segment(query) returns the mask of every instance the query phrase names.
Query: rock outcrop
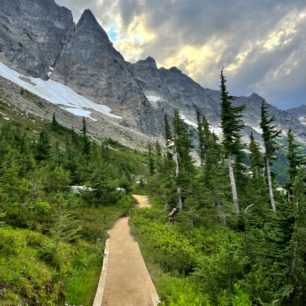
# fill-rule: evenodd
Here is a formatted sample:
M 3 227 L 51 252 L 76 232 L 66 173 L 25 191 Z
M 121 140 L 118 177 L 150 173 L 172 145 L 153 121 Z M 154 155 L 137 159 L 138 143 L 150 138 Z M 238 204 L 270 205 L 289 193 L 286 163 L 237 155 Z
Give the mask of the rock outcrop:
M 0 0 L 0 60 L 18 71 L 24 74 L 45 79 L 50 69 L 55 63 L 57 58 L 69 39 L 74 29 L 74 24 L 72 14 L 68 9 L 57 5 L 53 0 Z
M 122 122 L 123 125 L 151 133 L 158 132 L 154 120 L 152 122 L 152 108 L 135 80 L 133 75 L 121 54 L 114 48 L 107 35 L 90 10 L 85 10 L 76 26 L 76 28 L 68 44 L 59 57 L 56 63 L 55 69 L 52 75 L 52 79 L 68 85 L 77 92 L 86 97 L 98 103 L 109 105 L 115 112 L 123 117 Z

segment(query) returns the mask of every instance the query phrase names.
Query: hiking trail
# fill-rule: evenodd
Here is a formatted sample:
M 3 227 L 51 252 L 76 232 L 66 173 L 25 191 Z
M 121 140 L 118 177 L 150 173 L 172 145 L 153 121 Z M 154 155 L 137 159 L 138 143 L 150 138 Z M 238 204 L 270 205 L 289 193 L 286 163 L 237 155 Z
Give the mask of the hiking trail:
M 159 298 L 154 285 L 145 264 L 138 244 L 130 233 L 130 227 L 128 223 L 129 217 L 123 217 L 118 220 L 112 229 L 108 231 L 109 237 L 106 242 L 105 249 L 105 253 L 101 275 L 93 306 L 154 306 L 159 304 Z M 150 204 L 147 196 L 137 195 L 133 195 L 138 208 L 149 208 Z

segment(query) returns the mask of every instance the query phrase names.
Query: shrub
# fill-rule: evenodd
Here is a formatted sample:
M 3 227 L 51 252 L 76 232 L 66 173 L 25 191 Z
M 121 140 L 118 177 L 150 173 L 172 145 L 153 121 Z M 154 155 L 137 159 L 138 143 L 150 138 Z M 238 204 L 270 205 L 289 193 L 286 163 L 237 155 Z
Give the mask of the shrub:
M 148 210 L 144 209 L 142 210 L 135 211 L 132 219 L 132 223 L 137 234 L 146 251 L 150 253 L 150 257 L 166 271 L 186 275 L 190 273 L 194 270 L 198 263 L 197 255 L 194 248 L 184 236 L 180 234 L 178 230 L 173 225 L 163 224 L 154 221 L 154 218 L 160 218 L 160 211 L 152 209 Z
M 207 296 L 202 294 L 194 283 L 192 283 L 192 280 L 187 278 L 181 278 L 183 279 L 168 276 L 164 276 L 159 279 L 158 287 L 161 300 L 161 306 L 209 306 L 211 305 Z

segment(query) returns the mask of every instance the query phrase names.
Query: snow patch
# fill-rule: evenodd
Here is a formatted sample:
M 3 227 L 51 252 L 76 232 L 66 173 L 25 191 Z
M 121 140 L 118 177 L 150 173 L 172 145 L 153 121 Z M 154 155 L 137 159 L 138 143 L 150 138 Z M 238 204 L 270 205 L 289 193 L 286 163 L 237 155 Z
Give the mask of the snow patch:
M 161 97 L 153 95 L 146 95 L 146 99 L 147 98 L 149 102 L 156 103 L 161 100 Z
M 301 124 L 306 125 L 306 117 L 301 116 L 301 117 L 298 118 L 298 120 L 299 120 Z
M 181 114 L 180 113 L 180 118 L 188 125 L 196 129 L 198 128 L 198 124 L 191 120 L 187 119 L 185 115 Z M 219 127 L 217 127 L 209 126 L 210 131 L 220 137 L 223 133 L 221 128 Z
M 262 134 L 262 130 L 260 126 L 256 127 L 250 127 L 257 132 L 257 133 Z
M 64 85 L 50 79 L 46 81 L 39 78 L 26 77 L 9 68 L 0 61 L 0 75 L 32 93 L 48 101 L 53 104 L 58 105 L 77 116 L 84 116 L 84 113 L 89 119 L 96 120 L 91 117 L 91 112 L 88 110 L 93 110 L 109 117 L 117 119 L 121 119 L 121 117 L 111 113 L 112 109 L 105 105 L 98 104 L 78 94 L 67 86 Z M 29 80 L 28 83 L 25 79 Z
M 49 72 L 47 74 L 49 78 L 50 78 L 54 70 L 54 68 L 53 67 L 49 67 Z
M 221 127 L 217 127 L 209 126 L 210 131 L 218 136 L 222 136 L 223 134 L 222 128 Z
M 196 123 L 191 120 L 187 119 L 185 115 L 181 114 L 180 113 L 180 117 L 186 124 L 195 128 L 199 127 L 198 126 Z
M 91 116 L 91 112 L 89 111 L 77 108 L 70 108 L 60 107 L 63 109 L 77 116 L 88 118 L 92 119 Z

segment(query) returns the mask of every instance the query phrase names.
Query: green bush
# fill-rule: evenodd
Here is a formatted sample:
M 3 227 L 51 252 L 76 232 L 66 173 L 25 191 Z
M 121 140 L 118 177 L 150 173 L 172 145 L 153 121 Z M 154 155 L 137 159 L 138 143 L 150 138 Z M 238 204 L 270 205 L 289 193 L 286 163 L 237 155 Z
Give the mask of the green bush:
M 173 225 L 163 224 L 154 221 L 154 217 L 160 219 L 161 215 L 159 210 L 152 209 L 148 210 L 144 209 L 142 210 L 138 210 L 133 213 L 132 224 L 146 252 L 150 252 L 150 257 L 166 271 L 186 275 L 192 272 L 198 266 L 198 257 L 193 246 L 189 242 Z
M 16 239 L 11 233 L 7 233 L 3 227 L 1 230 L 0 228 L 0 251 L 1 255 L 6 256 L 13 256 L 17 255 L 19 251 L 19 247 L 16 241 Z
M 198 289 L 195 283 L 193 283 L 191 279 L 185 278 L 182 279 L 174 277 L 168 276 L 162 276 L 159 280 L 158 285 L 158 289 L 161 301 L 161 306 L 209 306 L 211 305 L 207 296 L 202 294 Z

